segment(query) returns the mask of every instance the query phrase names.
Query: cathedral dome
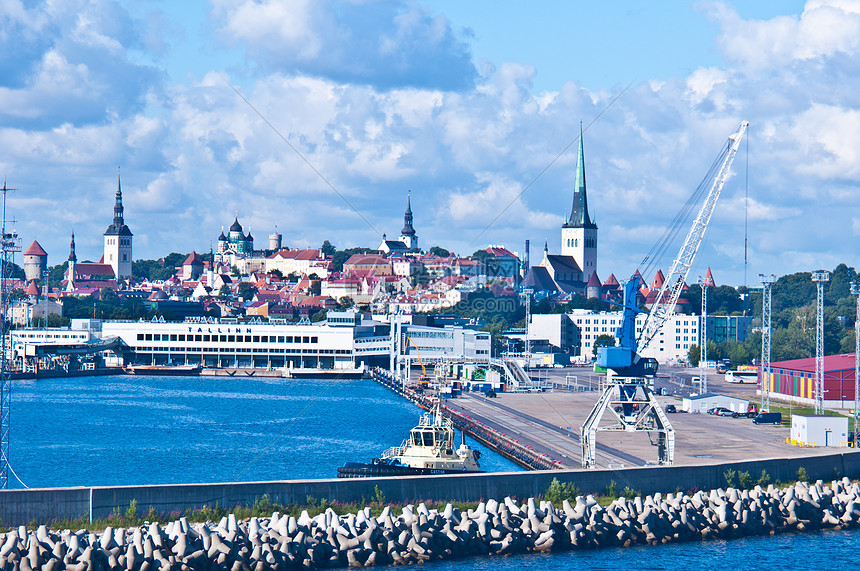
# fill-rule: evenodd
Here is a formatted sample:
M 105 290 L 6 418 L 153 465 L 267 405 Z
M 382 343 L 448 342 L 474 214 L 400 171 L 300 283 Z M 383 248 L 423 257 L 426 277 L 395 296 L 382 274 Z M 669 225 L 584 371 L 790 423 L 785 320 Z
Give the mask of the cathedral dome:
M 238 223 L 238 219 L 237 218 L 233 221 L 235 222 L 230 226 L 229 231 L 232 232 L 240 232 L 240 234 L 243 230 L 242 226 Z

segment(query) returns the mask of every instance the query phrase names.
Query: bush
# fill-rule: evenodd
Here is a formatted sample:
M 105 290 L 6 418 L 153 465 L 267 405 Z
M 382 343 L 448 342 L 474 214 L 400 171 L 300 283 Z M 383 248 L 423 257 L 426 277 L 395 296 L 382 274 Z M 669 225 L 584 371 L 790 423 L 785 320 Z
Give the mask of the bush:
M 769 475 L 765 470 L 762 470 L 761 476 L 758 481 L 758 485 L 765 487 L 771 482 L 771 479 Z
M 807 482 L 809 481 L 809 477 L 807 472 L 805 468 L 803 467 L 799 467 L 797 471 L 797 477 L 799 482 Z
M 557 478 L 553 478 L 545 494 L 545 499 L 557 506 L 560 506 L 564 500 L 570 500 L 575 498 L 580 492 L 578 488 L 572 483 L 569 482 L 565 483 L 560 482 Z
M 724 473 L 724 477 L 727 487 L 734 488 L 736 483 L 735 478 L 737 474 L 735 470 L 727 469 Z
M 753 487 L 753 479 L 748 471 L 738 472 L 738 481 L 740 489 L 749 489 Z
M 604 492 L 604 496 L 614 499 L 618 497 L 617 485 L 614 480 L 610 480 L 610 484 L 605 487 Z

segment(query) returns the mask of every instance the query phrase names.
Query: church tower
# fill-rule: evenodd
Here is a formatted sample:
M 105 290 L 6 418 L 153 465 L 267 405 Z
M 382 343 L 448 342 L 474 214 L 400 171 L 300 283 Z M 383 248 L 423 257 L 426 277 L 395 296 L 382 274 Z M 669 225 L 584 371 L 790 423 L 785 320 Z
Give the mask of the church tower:
M 570 216 L 563 225 L 561 235 L 562 241 L 561 254 L 573 257 L 582 271 L 582 280 L 587 283 L 592 274 L 597 271 L 597 226 L 591 219 L 588 212 L 586 188 L 582 128 L 582 124 L 581 127 L 577 168 L 572 210 Z
M 407 208 L 404 214 L 404 226 L 401 232 L 400 240 L 410 249 L 418 249 L 418 238 L 413 227 L 413 214 L 411 210 L 411 197 L 408 193 L 407 204 Z
M 68 259 L 67 282 L 66 291 L 71 292 L 75 290 L 76 265 L 77 257 L 76 259 L 75 247 L 74 232 L 71 233 L 70 252 Z
M 112 266 L 116 279 L 130 279 L 132 275 L 132 243 L 133 235 L 124 222 L 124 210 L 122 202 L 122 196 L 120 178 L 118 173 L 118 182 L 113 221 L 104 234 L 104 263 Z

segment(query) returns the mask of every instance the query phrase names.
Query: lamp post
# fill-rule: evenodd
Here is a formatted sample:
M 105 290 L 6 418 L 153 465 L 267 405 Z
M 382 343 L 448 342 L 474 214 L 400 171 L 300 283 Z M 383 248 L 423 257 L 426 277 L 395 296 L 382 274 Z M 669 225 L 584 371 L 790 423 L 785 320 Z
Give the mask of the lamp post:
M 702 340 L 700 360 L 700 374 L 701 394 L 707 394 L 707 335 L 707 289 L 710 284 L 707 277 L 700 280 L 702 291 L 702 306 L 701 310 L 702 318 Z
M 850 293 L 857 296 L 857 313 L 854 326 L 855 332 L 855 370 L 854 374 L 855 378 L 854 389 L 854 425 L 853 430 L 855 434 L 855 448 L 856 446 L 856 434 L 858 430 L 857 426 L 858 420 L 858 406 L 860 406 L 860 395 L 858 395 L 860 387 L 860 283 L 853 281 L 850 285 Z
M 760 394 L 761 398 L 760 407 L 760 412 L 769 412 L 770 367 L 771 349 L 771 288 L 777 277 L 773 274 L 768 275 L 760 274 L 760 278 L 763 285 L 762 298 L 762 351 L 760 367 L 761 372 L 760 387 Z
M 830 272 L 823 270 L 812 272 L 812 281 L 816 282 L 817 290 L 817 311 L 816 334 L 815 379 L 815 414 L 819 415 L 823 413 L 824 405 L 824 351 L 823 347 L 824 339 L 823 312 L 824 283 L 830 280 Z

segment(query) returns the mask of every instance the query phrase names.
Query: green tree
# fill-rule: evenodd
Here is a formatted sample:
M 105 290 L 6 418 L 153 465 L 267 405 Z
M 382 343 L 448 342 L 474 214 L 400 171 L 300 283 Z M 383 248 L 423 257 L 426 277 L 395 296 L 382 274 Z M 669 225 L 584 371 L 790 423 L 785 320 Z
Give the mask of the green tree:
M 219 290 L 218 294 L 218 298 L 222 300 L 228 300 L 231 296 L 231 289 L 228 285 L 224 284 Z
M 238 296 L 245 301 L 251 300 L 257 292 L 257 288 L 249 282 L 243 282 L 245 281 L 239 283 L 238 290 Z
M 352 307 L 356 304 L 351 297 L 347 296 L 342 296 L 338 301 L 338 309 L 342 311 Z
M 447 258 L 452 254 L 446 249 L 442 248 L 438 246 L 434 246 L 429 249 L 429 253 L 437 256 L 443 258 Z
M 119 299 L 116 293 L 113 288 L 107 287 L 103 287 L 99 292 L 99 299 L 103 302 L 112 303 Z
M 319 249 L 322 254 L 328 256 L 333 256 L 336 252 L 335 246 L 331 244 L 328 240 L 325 240 Z
M 330 269 L 334 272 L 339 272 L 343 270 L 343 265 L 352 255 L 369 253 L 375 251 L 368 248 L 351 248 L 344 250 L 335 252 L 332 256 L 332 259 Z
M 612 347 L 616 345 L 616 339 L 614 336 L 607 334 L 600 334 L 596 339 L 594 343 L 592 351 L 595 357 L 598 353 L 598 349 L 601 347 Z
M 317 322 L 324 321 L 327 316 L 327 310 L 322 309 L 312 314 L 310 318 L 311 322 Z
M 688 360 L 691 367 L 698 367 L 701 357 L 701 350 L 698 344 L 692 344 L 688 351 Z

